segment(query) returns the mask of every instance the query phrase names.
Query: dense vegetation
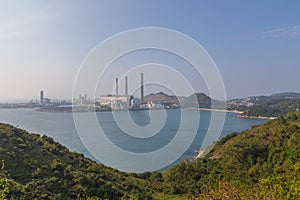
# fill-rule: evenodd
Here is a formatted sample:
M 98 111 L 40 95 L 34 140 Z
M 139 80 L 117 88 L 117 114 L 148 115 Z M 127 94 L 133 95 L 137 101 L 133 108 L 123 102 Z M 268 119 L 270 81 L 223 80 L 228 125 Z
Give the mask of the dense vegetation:
M 70 152 L 68 149 L 56 142 L 51 138 L 45 135 L 41 137 L 36 134 L 30 134 L 25 131 L 6 124 L 0 124 L 0 159 L 5 160 L 5 174 L 9 181 L 10 187 L 10 197 L 18 199 L 84 199 L 95 196 L 107 199 L 114 199 L 135 197 L 144 199 L 149 197 L 148 193 L 150 185 L 148 181 L 138 178 L 136 174 L 131 174 L 123 173 L 111 168 L 106 167 L 91 160 L 78 153 Z M 0 185 L 1 190 L 1 181 L 5 177 L 1 176 Z
M 241 99 L 234 99 L 227 102 L 227 109 L 232 110 L 236 110 L 243 111 L 242 117 L 276 117 L 284 115 L 290 112 L 294 112 L 300 110 L 300 93 L 290 92 L 285 92 L 283 93 L 278 93 L 268 96 L 254 96 Z
M 170 191 L 181 194 L 188 194 L 207 199 L 300 199 L 300 114 L 292 113 L 285 117 L 280 117 L 265 124 L 259 126 L 255 126 L 251 129 L 243 132 L 239 134 L 235 133 L 228 135 L 216 143 L 212 151 L 203 158 L 196 161 L 197 162 L 182 163 L 165 172 L 164 173 L 165 181 Z
M 1 172 L 0 181 L 0 200 L 2 200 L 6 199 L 9 193 L 10 193 L 8 180 L 5 175 L 4 169 L 5 165 L 3 159 L 2 162 L 2 166 L 0 168 Z
M 250 107 L 245 108 L 244 111 L 243 116 L 252 116 L 259 117 L 257 116 L 272 117 L 276 117 L 284 115 L 288 113 L 289 112 L 295 112 L 295 111 L 300 109 L 300 99 L 272 99 L 274 100 L 269 100 L 259 105 L 255 105 Z
M 204 157 L 192 162 L 185 161 L 164 172 L 147 172 L 140 174 L 120 172 L 96 163 L 76 153 L 70 151 L 47 136 L 32 134 L 5 124 L 0 124 L 0 159 L 5 160 L 5 171 L 0 173 L 0 194 L 8 195 L 2 191 L 8 186 L 9 198 L 22 199 L 116 199 L 186 199 L 194 197 L 200 199 L 300 199 L 300 113 L 290 113 L 285 117 L 281 117 L 250 129 L 239 134 L 235 133 L 226 136 L 216 143 L 212 150 Z

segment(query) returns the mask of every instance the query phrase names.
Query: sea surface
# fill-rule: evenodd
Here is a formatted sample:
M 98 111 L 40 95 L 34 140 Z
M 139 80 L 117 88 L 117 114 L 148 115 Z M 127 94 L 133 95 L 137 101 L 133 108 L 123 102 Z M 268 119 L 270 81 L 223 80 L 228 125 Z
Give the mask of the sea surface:
M 122 149 L 126 152 L 132 152 L 137 154 L 151 152 L 158 150 L 166 146 L 176 139 L 176 143 L 174 143 L 172 153 L 178 149 L 182 149 L 180 145 L 189 144 L 187 140 L 192 141 L 185 152 L 180 152 L 179 158 L 176 161 L 169 164 L 166 168 L 170 167 L 176 163 L 186 159 L 191 160 L 195 155 L 194 151 L 201 148 L 204 139 L 207 134 L 211 134 L 210 144 L 222 137 L 233 132 L 240 132 L 267 121 L 264 119 L 247 119 L 235 118 L 239 114 L 227 112 L 224 125 L 220 134 L 213 132 L 215 131 L 207 132 L 213 111 L 217 117 L 215 120 L 222 122 L 218 115 L 225 114 L 217 111 L 195 110 L 184 110 L 185 114 L 191 116 L 188 120 L 192 121 L 197 119 L 192 116 L 198 113 L 200 117 L 198 129 L 186 127 L 183 128 L 184 132 L 180 137 L 175 137 L 180 129 L 183 111 L 180 109 L 165 110 L 166 116 L 163 121 L 151 119 L 156 114 L 160 115 L 160 111 L 152 111 L 152 115 L 146 110 L 130 111 L 129 116 L 134 123 L 139 127 L 146 127 L 152 123 L 155 125 L 163 127 L 154 135 L 150 137 L 136 137 L 129 135 L 115 123 L 116 114 L 119 121 L 126 121 L 128 117 L 123 111 L 115 112 L 100 112 L 94 113 L 98 121 L 98 124 L 89 123 L 89 116 L 92 113 L 75 113 L 79 117 L 87 127 L 87 132 L 93 132 L 100 125 L 108 140 L 114 145 Z M 89 140 L 81 140 L 85 137 L 84 133 L 78 133 L 74 122 L 73 113 L 61 113 L 39 112 L 29 108 L 21 109 L 0 109 L 0 122 L 14 125 L 31 132 L 50 136 L 73 151 L 80 153 L 98 162 L 103 163 L 100 159 L 102 155 L 98 157 L 93 150 L 93 148 L 102 148 L 102 150 L 97 152 L 114 161 L 112 167 L 118 166 L 117 168 L 123 171 L 135 171 L 135 162 L 126 162 L 126 158 L 122 155 L 115 154 L 105 147 L 104 140 L 97 140 L 94 137 Z M 153 161 L 157 163 L 162 162 L 169 156 L 167 155 L 157 156 Z M 145 167 L 137 171 L 148 171 L 146 163 Z M 134 126 L 128 126 L 127 131 L 134 130 Z M 144 133 L 142 130 L 140 134 Z

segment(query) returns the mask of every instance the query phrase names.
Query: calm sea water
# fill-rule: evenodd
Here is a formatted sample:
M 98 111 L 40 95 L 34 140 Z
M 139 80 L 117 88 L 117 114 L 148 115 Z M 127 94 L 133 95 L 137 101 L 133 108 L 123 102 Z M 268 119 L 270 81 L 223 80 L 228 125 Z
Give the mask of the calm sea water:
M 85 147 L 81 141 L 76 129 L 72 113 L 57 113 L 37 112 L 32 109 L 0 109 L 0 122 L 11 124 L 27 130 L 27 131 L 35 133 L 44 134 L 52 137 L 57 141 L 69 148 L 71 151 L 75 151 L 81 153 L 90 158 L 102 162 L 94 158 Z M 115 122 L 111 112 L 100 112 L 96 113 L 100 125 L 105 132 L 108 139 L 115 145 L 127 151 L 138 153 L 144 153 L 154 151 L 163 147 L 173 140 L 180 124 L 181 109 L 177 110 L 166 110 L 167 115 L 165 124 L 157 134 L 149 138 L 136 138 L 124 133 Z M 188 110 L 191 114 L 195 114 L 195 112 L 200 112 L 200 116 L 199 127 L 196 131 L 197 133 L 195 138 L 189 147 L 177 161 L 168 166 L 169 167 L 185 159 L 192 159 L 194 155 L 194 150 L 200 148 L 211 118 L 211 111 Z M 224 126 L 220 138 L 232 132 L 239 132 L 247 129 L 254 125 L 263 123 L 267 120 L 257 119 L 244 119 L 236 118 L 237 114 L 233 113 L 227 113 Z M 148 111 L 131 111 L 130 115 L 133 121 L 140 126 L 147 126 L 151 121 Z M 126 163 L 117 155 L 110 155 L 110 152 L 104 149 L 101 153 L 114 158 L 119 165 L 126 164 L 126 169 L 130 170 L 134 163 Z M 190 133 L 195 130 L 189 130 L 187 126 L 186 133 L 186 137 L 179 138 L 182 142 L 188 138 Z M 76 113 L 84 120 L 88 113 Z M 101 146 L 101 140 L 96 144 Z M 159 162 L 162 157 L 154 162 Z M 89 127 L 91 131 L 94 127 Z M 179 140 L 178 145 L 182 144 Z M 119 114 L 122 118 L 122 113 Z M 88 125 L 92 126 L 96 125 Z

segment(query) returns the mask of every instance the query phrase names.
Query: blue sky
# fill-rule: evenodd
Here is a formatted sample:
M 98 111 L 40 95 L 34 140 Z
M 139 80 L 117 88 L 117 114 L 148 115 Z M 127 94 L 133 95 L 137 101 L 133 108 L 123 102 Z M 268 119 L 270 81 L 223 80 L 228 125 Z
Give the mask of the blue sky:
M 278 92 L 289 91 L 300 92 L 300 11 L 300 1 L 170 1 L 140 1 L 136 0 L 118 1 L 36 1 L 32 0 L 22 1 L 1 1 L 0 12 L 0 99 L 25 99 L 38 98 L 39 90 L 44 89 L 49 98 L 70 98 L 72 94 L 72 87 L 78 69 L 90 51 L 101 42 L 113 35 L 129 29 L 149 26 L 169 28 L 183 33 L 193 38 L 205 48 L 219 68 L 224 81 L 228 98 L 242 97 L 256 95 L 267 95 Z M 206 91 L 199 83 L 198 91 Z

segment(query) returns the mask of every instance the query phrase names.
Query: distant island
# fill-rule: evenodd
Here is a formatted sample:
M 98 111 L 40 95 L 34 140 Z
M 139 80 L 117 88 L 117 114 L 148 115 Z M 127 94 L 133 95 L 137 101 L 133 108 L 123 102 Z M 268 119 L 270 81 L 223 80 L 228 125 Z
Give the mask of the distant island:
M 126 199 L 223 199 L 225 194 L 227 199 L 299 199 L 300 195 L 300 113 L 289 113 L 289 114 L 261 125 L 254 126 L 249 130 L 239 133 L 232 133 L 217 141 L 208 153 L 204 153 L 194 161 L 185 161 L 163 172 L 126 173 L 98 164 L 78 153 L 72 152 L 48 136 L 40 136 L 12 126 L 7 124 L 0 124 L 0 158 L 3 162 L 0 174 L 0 196 L 7 199 Z

